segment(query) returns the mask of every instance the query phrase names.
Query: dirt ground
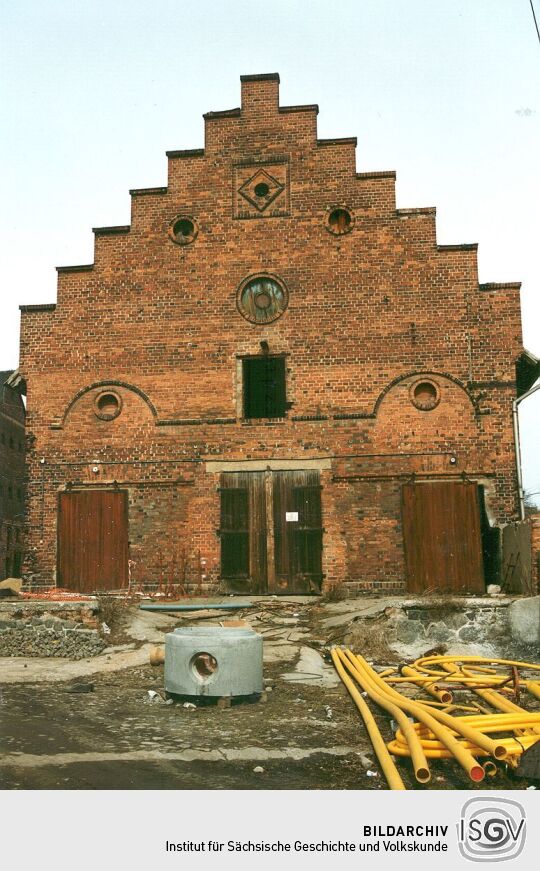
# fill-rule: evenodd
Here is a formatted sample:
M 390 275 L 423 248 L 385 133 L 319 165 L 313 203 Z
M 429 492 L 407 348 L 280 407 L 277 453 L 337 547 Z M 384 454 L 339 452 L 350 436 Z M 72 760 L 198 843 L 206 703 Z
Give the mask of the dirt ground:
M 81 663 L 55 663 L 54 678 L 48 679 L 42 662 L 0 659 L 0 767 L 0 789 L 386 789 L 386 782 L 377 764 L 365 728 L 343 685 L 336 680 L 332 667 L 320 661 L 322 668 L 307 674 L 301 665 L 304 652 L 322 650 L 329 635 L 349 628 L 348 611 L 309 600 L 265 605 L 244 613 L 265 638 L 265 681 L 268 701 L 242 701 L 222 710 L 213 704 L 185 708 L 182 700 L 166 705 L 163 690 L 163 666 L 129 665 L 129 657 L 138 654 L 146 640 L 157 641 L 174 626 L 194 622 L 140 612 L 136 607 L 120 612 L 113 628 L 113 652 Z M 455 762 L 441 761 L 433 763 L 431 784 L 421 787 L 413 780 L 408 760 L 398 762 L 407 789 L 523 789 L 530 785 L 500 765 L 498 774 L 475 787 Z M 374 712 L 385 739 L 392 737 L 388 716 Z M 77 681 L 94 684 L 93 692 L 77 693 L 67 691 Z M 124 657 L 116 670 L 91 672 L 105 663 L 112 669 L 115 657 Z M 341 623 L 327 627 L 339 614 L 345 615 Z M 160 693 L 152 701 L 148 690 Z

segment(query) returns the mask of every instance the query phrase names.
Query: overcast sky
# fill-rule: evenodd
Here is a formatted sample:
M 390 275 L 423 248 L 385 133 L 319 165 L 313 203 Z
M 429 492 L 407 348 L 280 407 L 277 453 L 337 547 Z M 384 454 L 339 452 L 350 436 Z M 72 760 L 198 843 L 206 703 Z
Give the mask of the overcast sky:
M 128 224 L 130 219 L 129 188 L 166 184 L 166 150 L 203 146 L 202 112 L 239 106 L 241 73 L 280 72 L 282 104 L 319 103 L 319 137 L 358 136 L 358 171 L 397 169 L 398 207 L 437 206 L 438 243 L 479 242 L 480 282 L 521 280 L 524 346 L 540 357 L 540 274 L 538 209 L 540 188 L 540 46 L 528 0 L 322 0 L 201 0 L 195 3 L 149 0 L 3 0 L 0 7 L 1 100 L 4 132 L 0 145 L 3 171 L 0 336 L 0 369 L 15 368 L 18 360 L 19 303 L 53 302 L 56 297 L 56 266 L 93 262 L 93 226 Z M 521 407 L 525 488 L 540 493 L 540 391 Z M 540 22 L 540 0 L 534 1 Z

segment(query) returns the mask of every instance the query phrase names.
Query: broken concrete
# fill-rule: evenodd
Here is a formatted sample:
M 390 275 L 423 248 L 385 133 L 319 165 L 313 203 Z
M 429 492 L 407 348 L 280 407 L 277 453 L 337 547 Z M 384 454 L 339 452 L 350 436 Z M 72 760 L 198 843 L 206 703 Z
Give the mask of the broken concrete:
M 179 618 L 157 612 L 141 611 L 137 609 L 131 616 L 125 629 L 126 635 L 135 640 L 140 641 L 159 643 L 164 643 L 165 637 L 165 633 L 169 632 L 179 624 Z
M 294 671 L 282 675 L 283 679 L 296 683 L 306 683 L 313 685 L 324 687 L 333 687 L 339 684 L 340 680 L 333 666 L 327 665 L 320 654 L 315 650 L 309 647 L 303 646 L 300 651 L 300 656 Z
M 0 671 L 2 684 L 29 683 L 54 683 L 92 675 L 97 673 L 104 674 L 148 663 L 151 644 L 146 644 L 137 650 L 114 652 L 107 651 L 95 657 L 74 661 L 66 659 L 34 658 L 0 658 Z

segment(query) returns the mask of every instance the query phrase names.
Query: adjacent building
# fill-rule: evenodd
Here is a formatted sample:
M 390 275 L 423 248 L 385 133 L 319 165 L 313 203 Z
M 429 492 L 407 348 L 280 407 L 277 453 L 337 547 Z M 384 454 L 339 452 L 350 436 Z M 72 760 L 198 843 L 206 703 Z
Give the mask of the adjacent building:
M 0 580 L 10 577 L 20 577 L 23 557 L 24 514 L 25 498 L 25 408 L 20 390 L 11 384 L 13 371 L 0 371 Z

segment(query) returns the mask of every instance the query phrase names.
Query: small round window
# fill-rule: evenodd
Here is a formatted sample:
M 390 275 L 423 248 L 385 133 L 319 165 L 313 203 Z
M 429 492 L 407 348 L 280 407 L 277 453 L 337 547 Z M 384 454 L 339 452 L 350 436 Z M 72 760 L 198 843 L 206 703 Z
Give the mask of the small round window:
M 177 216 L 171 223 L 169 227 L 169 235 L 173 242 L 177 244 L 184 245 L 189 244 L 194 241 L 197 236 L 199 228 L 195 219 L 189 216 Z
M 347 208 L 341 207 L 334 207 L 329 213 L 327 223 L 327 229 L 335 235 L 344 235 L 352 230 L 353 224 L 353 217 L 351 213 Z
M 416 408 L 423 411 L 429 411 L 433 409 L 439 404 L 440 396 L 437 385 L 430 381 L 418 381 L 412 386 L 411 393 L 411 401 Z
M 248 320 L 253 323 L 265 324 L 275 320 L 281 315 L 288 305 L 288 295 L 286 289 L 278 280 L 271 276 L 264 275 L 247 279 L 240 287 L 237 296 L 237 303 L 240 313 Z
M 122 406 L 122 402 L 120 397 L 116 392 L 110 391 L 104 391 L 97 396 L 94 405 L 95 415 L 102 420 L 112 420 L 120 414 Z

